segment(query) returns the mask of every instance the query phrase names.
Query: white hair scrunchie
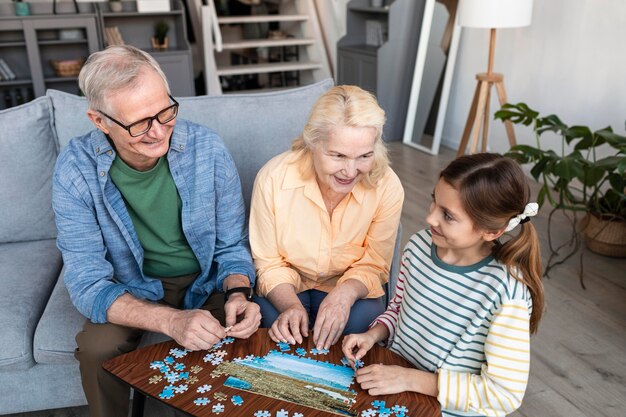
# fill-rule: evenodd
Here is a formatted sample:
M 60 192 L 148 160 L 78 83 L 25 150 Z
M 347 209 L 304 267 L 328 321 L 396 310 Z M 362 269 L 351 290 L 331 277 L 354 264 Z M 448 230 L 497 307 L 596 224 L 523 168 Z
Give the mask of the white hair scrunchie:
M 520 224 L 530 220 L 530 218 L 538 214 L 538 209 L 539 207 L 537 203 L 531 202 L 526 205 L 522 213 L 510 219 L 508 225 L 505 230 L 506 233 L 512 230 Z

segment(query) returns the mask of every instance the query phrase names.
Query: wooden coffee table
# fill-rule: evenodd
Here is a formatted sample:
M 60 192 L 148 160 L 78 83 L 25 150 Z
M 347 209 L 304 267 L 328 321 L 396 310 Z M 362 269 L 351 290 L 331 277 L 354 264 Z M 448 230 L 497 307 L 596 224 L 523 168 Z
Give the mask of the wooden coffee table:
M 214 371 L 217 366 L 203 360 L 207 350 L 192 352 L 181 358 L 174 358 L 175 362 L 184 364 L 184 371 L 189 373 L 192 382 L 185 381 L 188 386 L 187 391 L 174 394 L 170 399 L 160 399 L 159 395 L 168 383 L 158 369 L 151 369 L 150 364 L 154 361 L 163 361 L 166 357 L 171 356 L 170 349 L 181 347 L 172 340 L 139 349 L 112 359 L 103 364 L 103 368 L 129 385 L 135 390 L 135 398 L 139 397 L 133 410 L 135 415 L 143 412 L 143 394 L 193 416 L 217 416 L 212 409 L 213 404 L 221 403 L 224 407 L 223 416 L 254 417 L 256 410 L 267 410 L 274 417 L 279 410 L 286 410 L 290 417 L 297 412 L 306 417 L 329 417 L 338 415 L 297 404 L 234 388 L 222 386 L 228 375 L 215 375 Z M 349 387 L 357 392 L 356 402 L 350 409 L 358 412 L 375 407 L 370 404 L 376 400 L 386 402 L 386 406 L 403 405 L 407 407 L 406 417 L 439 417 L 441 413 L 439 404 L 436 398 L 416 393 L 405 393 L 372 397 L 355 382 Z M 219 349 L 227 352 L 223 361 L 231 361 L 235 358 L 244 358 L 249 355 L 264 356 L 271 350 L 280 350 L 269 337 L 266 329 L 260 329 L 247 340 L 237 339 Z M 365 364 L 380 363 L 412 367 L 407 361 L 386 349 L 376 345 L 363 359 Z M 326 355 L 315 355 L 314 359 L 321 361 L 340 364 L 343 357 L 340 340 Z M 314 347 L 311 336 L 300 345 L 292 346 L 291 351 L 286 353 L 294 354 L 296 348 L 300 347 L 306 349 L 308 358 L 313 356 L 309 353 Z M 203 406 L 196 405 L 193 401 L 200 397 L 205 397 L 210 400 L 210 404 Z M 197 389 L 205 384 L 212 385 L 211 390 L 205 393 L 198 393 Z M 236 406 L 230 399 L 237 395 L 243 399 L 243 404 Z M 227 398 L 221 401 L 214 398 L 216 392 L 224 394 Z

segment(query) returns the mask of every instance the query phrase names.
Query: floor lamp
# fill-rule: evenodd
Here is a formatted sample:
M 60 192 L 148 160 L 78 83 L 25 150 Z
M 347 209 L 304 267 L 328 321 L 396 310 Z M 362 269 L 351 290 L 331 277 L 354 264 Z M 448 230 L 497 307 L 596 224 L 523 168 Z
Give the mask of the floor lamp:
M 502 74 L 493 72 L 496 28 L 507 28 L 527 26 L 531 23 L 533 0 L 460 0 L 459 9 L 459 24 L 464 27 L 473 28 L 490 28 L 490 41 L 487 72 L 476 74 L 477 84 L 457 155 L 461 157 L 465 152 L 471 135 L 471 142 L 470 153 L 477 153 L 479 134 L 482 126 L 482 152 L 486 152 L 490 114 L 489 108 L 491 87 L 495 85 L 500 105 L 504 105 L 507 101 Z M 505 124 L 506 133 L 511 146 L 517 144 L 512 123 L 508 121 Z

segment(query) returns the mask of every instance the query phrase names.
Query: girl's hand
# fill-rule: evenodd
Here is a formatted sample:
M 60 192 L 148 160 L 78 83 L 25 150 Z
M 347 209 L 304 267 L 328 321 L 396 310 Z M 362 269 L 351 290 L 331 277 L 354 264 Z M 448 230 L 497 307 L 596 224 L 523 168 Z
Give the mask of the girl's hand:
M 376 340 L 370 332 L 355 334 L 351 334 L 345 337 L 342 343 L 342 350 L 345 356 L 350 362 L 354 368 L 356 361 L 361 359 L 373 346 L 376 342 Z
M 399 366 L 391 365 L 374 364 L 367 366 L 356 371 L 356 380 L 360 385 L 363 390 L 367 390 L 370 395 L 382 395 L 399 393 L 407 391 L 412 391 L 413 380 L 415 377 L 414 373 L 416 370 Z
M 281 313 L 272 325 L 268 333 L 271 339 L 276 342 L 286 342 L 291 344 L 302 343 L 304 337 L 308 337 L 308 314 L 300 302 L 298 301 Z

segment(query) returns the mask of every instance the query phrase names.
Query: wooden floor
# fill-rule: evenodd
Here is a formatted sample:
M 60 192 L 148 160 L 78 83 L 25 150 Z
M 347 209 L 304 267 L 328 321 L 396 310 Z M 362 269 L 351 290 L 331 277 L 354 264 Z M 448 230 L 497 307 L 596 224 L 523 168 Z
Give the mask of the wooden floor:
M 518 417 L 626 417 L 626 260 L 603 257 L 584 250 L 584 279 L 587 289 L 583 290 L 578 282 L 579 258 L 575 257 L 557 268 L 545 282 L 547 309 L 537 335 L 531 337 L 531 373 L 529 386 L 522 406 L 513 416 Z M 454 156 L 453 151 L 443 149 L 439 156 L 430 156 L 394 141 L 389 147 L 393 166 L 404 186 L 406 197 L 403 210 L 403 245 L 407 242 L 411 234 L 425 227 L 424 219 L 431 201 L 430 196 L 439 172 Z M 12 417 L 88 417 L 86 407 L 17 414 Z M 544 259 L 547 255 L 546 209 L 534 221 L 542 239 Z M 556 222 L 555 232 L 565 237 L 569 230 L 564 221 Z

